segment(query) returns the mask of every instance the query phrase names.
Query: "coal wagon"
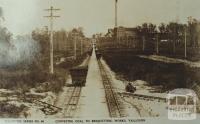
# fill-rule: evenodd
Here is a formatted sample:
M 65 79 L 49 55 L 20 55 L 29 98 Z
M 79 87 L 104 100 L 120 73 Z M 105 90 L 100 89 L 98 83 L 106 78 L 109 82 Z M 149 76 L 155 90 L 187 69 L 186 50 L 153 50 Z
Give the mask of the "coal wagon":
M 97 60 L 101 59 L 101 53 L 96 53 L 96 56 Z
M 97 60 L 101 59 L 102 54 L 98 51 L 100 50 L 95 50 Z
M 75 68 L 70 69 L 70 73 L 72 78 L 72 85 L 75 86 L 85 86 L 88 69 L 88 66 L 76 66 L 78 67 L 73 67 Z
M 92 55 L 93 49 L 91 47 L 91 49 L 87 51 L 87 53 L 90 57 Z

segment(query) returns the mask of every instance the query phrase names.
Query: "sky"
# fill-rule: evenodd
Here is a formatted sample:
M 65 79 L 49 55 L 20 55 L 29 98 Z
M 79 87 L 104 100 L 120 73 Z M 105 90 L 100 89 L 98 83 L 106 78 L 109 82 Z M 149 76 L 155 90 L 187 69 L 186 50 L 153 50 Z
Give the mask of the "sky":
M 115 0 L 0 0 L 0 7 L 2 7 L 4 19 L 3 23 L 14 35 L 31 33 L 32 30 L 38 27 L 38 28 L 46 26 L 49 26 L 49 19 L 42 17 L 49 14 L 48 12 L 43 10 L 53 6 L 56 8 L 60 8 L 60 11 L 55 12 L 55 16 L 56 14 L 62 17 L 55 19 L 54 23 L 54 27 L 56 30 L 61 29 L 70 30 L 74 27 L 83 27 L 84 31 L 87 36 L 90 36 L 95 33 L 106 32 L 108 28 L 114 28 L 114 4 Z M 134 27 L 141 24 L 145 22 L 151 22 L 155 24 L 159 24 L 163 22 L 167 23 L 171 21 L 175 21 L 178 16 L 181 23 L 187 23 L 187 17 L 192 16 L 197 19 L 200 19 L 200 14 L 199 16 L 200 8 L 200 0 L 118 0 L 118 25 L 128 27 Z

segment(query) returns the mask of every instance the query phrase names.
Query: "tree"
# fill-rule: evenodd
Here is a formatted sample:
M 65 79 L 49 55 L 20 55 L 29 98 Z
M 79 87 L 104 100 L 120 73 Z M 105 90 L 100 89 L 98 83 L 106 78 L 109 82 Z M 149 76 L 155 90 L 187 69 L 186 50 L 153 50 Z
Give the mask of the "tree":
M 165 24 L 163 23 L 161 23 L 158 27 L 160 33 L 163 34 L 167 32 L 167 28 Z
M 49 42 L 49 38 L 48 31 L 47 30 L 39 29 L 38 28 L 32 31 L 32 37 L 35 41 L 39 42 L 41 49 L 41 54 L 46 55 L 48 54 L 49 56 L 49 44 L 50 46 Z
M 10 45 L 11 37 L 12 39 L 12 34 L 8 31 L 6 27 L 4 27 L 0 26 L 0 41 L 1 43 L 5 43 L 9 45 Z
M 0 26 L 0 66 L 5 66 L 3 65 L 8 64 L 7 59 L 9 59 L 8 54 L 9 50 L 12 48 L 13 48 L 11 43 L 12 35 L 7 29 L 7 28 Z
M 147 35 L 148 31 L 148 25 L 149 24 L 145 23 L 143 25 L 142 23 L 141 32 L 144 37 L 148 36 Z
M 174 22 L 171 22 L 167 25 L 166 29 L 167 27 L 167 31 L 169 34 L 168 38 L 170 39 L 173 44 L 173 52 L 175 55 L 176 51 L 176 45 L 179 41 L 180 43 L 181 37 L 184 33 L 184 26 L 185 25 Z
M 37 41 L 40 47 L 40 54 L 38 54 L 38 55 L 35 59 L 36 62 L 34 63 L 38 63 L 35 65 L 39 65 L 38 68 L 40 68 L 48 70 L 49 68 L 48 69 L 49 65 L 49 59 L 50 55 L 49 57 L 50 50 L 49 47 L 50 49 L 49 44 L 50 46 L 49 41 L 49 39 L 48 30 L 40 29 L 36 29 L 32 31 L 32 39 L 36 41 L 36 43 Z
M 199 23 L 195 18 L 189 17 L 188 25 L 190 38 L 190 45 L 193 47 L 197 47 L 198 45 L 198 36 L 200 32 L 199 30 L 199 26 L 200 24 Z
M 162 39 L 169 40 L 168 36 L 170 35 L 168 35 L 169 33 L 169 32 L 166 24 L 162 23 L 158 26 L 159 36 L 159 38 Z
M 76 33 L 78 37 L 85 37 L 84 33 L 83 32 L 83 28 L 81 27 L 77 28 L 73 28 L 71 32 L 72 33 Z
M 140 37 L 145 37 L 146 40 L 150 40 L 155 36 L 153 35 L 157 32 L 156 28 L 156 25 L 155 25 L 151 23 L 147 24 L 149 23 L 143 23 L 142 26 L 137 26 L 136 29 L 139 36 L 140 34 Z
M 157 33 L 156 27 L 157 26 L 151 23 L 143 23 L 142 26 L 137 26 L 136 29 L 140 39 L 142 40 L 142 48 L 144 52 L 145 48 L 145 47 L 149 46 L 150 50 L 152 47 L 152 45 L 155 38 L 156 33 Z
M 176 49 L 176 44 L 175 46 L 176 42 L 176 40 L 177 32 L 176 34 L 177 30 L 176 32 L 177 28 L 175 23 L 169 23 L 167 29 L 168 27 L 169 37 L 171 40 L 173 44 L 173 52 L 175 55 Z
M 153 33 L 157 32 L 156 27 L 157 26 L 151 23 L 149 23 L 148 26 L 148 33 L 152 34 Z

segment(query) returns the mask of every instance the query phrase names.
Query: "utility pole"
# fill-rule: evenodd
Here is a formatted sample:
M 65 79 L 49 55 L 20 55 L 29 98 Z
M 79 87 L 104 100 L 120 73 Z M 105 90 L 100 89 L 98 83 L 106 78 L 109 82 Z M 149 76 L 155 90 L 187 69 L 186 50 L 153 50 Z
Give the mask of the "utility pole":
M 157 32 L 156 41 L 156 53 L 159 54 L 159 34 Z
M 178 39 L 176 35 L 177 27 L 175 24 L 174 28 L 173 41 L 173 52 L 175 56 L 176 50 L 176 45 L 177 39 Z
M 144 53 L 145 49 L 145 37 L 143 36 L 142 38 L 143 44 L 141 45 L 143 45 L 142 49 Z
M 75 61 L 77 59 L 77 55 L 76 50 L 77 50 L 76 43 L 77 38 L 75 34 L 75 36 L 74 49 L 74 55 Z
M 126 34 L 127 46 L 128 48 L 129 46 L 129 39 L 127 35 Z
M 81 42 L 81 56 L 83 53 L 83 49 L 82 46 L 83 48 L 82 38 L 80 38 Z
M 50 11 L 50 15 L 48 16 L 43 16 L 49 18 L 50 20 L 50 73 L 53 74 L 54 73 L 53 60 L 53 19 L 61 16 L 57 16 L 53 15 L 53 11 L 57 11 L 61 9 L 54 9 L 52 5 L 50 8 L 51 9 L 45 9 L 45 11 Z
M 118 0 L 115 0 L 115 22 L 116 36 L 116 41 L 118 44 L 118 21 L 117 18 L 118 20 L 117 16 L 118 14 L 117 13 L 117 8 L 118 10 L 117 4 Z
M 185 36 L 185 51 L 184 49 L 185 53 L 185 58 L 187 58 L 187 35 L 186 26 L 185 29 L 185 34 L 184 32 Z
M 192 47 L 196 46 L 195 45 L 194 40 L 194 34 L 193 30 L 194 30 L 193 24 L 194 22 L 194 18 L 191 16 L 189 16 L 188 19 L 188 25 L 190 38 L 189 40 L 190 40 Z
M 75 33 L 74 34 L 74 57 L 76 61 L 77 57 L 77 42 L 76 44 L 77 40 L 77 35 L 79 34 Z

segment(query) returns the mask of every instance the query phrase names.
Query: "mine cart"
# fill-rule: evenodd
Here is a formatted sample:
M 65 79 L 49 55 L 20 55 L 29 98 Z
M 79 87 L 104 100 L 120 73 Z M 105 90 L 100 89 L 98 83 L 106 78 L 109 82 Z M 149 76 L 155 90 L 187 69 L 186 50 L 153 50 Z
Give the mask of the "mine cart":
M 88 69 L 88 66 L 78 66 L 76 67 L 75 67 L 71 69 L 70 68 L 70 72 L 72 79 L 72 84 L 75 86 L 85 86 Z

